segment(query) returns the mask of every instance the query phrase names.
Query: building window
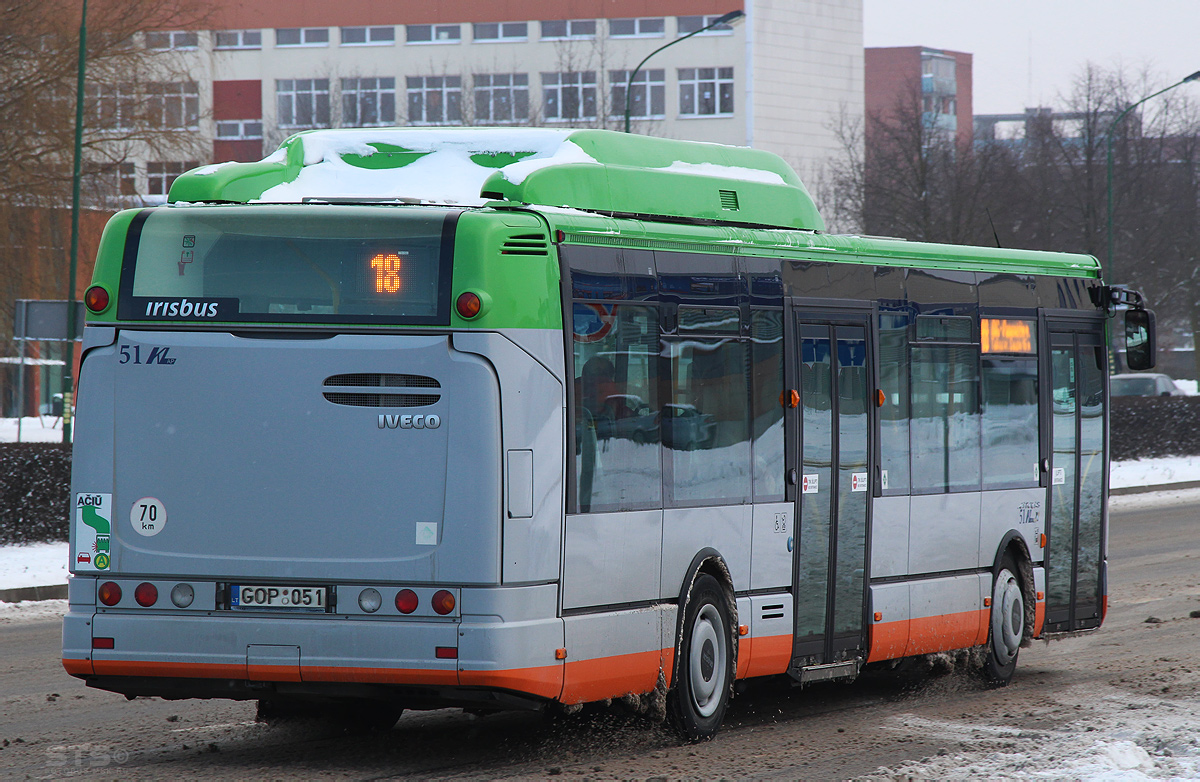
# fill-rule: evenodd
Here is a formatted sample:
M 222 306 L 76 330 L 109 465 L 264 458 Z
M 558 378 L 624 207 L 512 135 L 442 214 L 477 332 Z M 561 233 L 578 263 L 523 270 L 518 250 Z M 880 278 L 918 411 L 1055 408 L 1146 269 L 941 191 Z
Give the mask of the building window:
M 677 16 L 677 34 L 681 36 L 696 32 L 713 23 L 718 19 L 721 15 L 709 15 L 705 16 Z M 704 31 L 703 35 L 727 35 L 732 34 L 733 28 L 731 24 L 723 24 Z
M 276 81 L 277 113 L 277 124 L 282 127 L 329 127 L 330 116 L 329 79 L 286 79 Z
M 630 118 L 665 118 L 665 71 L 661 69 L 640 70 L 633 82 L 629 100 Z M 611 111 L 612 116 L 623 116 L 626 106 L 626 90 L 630 71 L 609 71 L 609 78 L 612 98 Z
M 86 104 L 91 110 L 92 120 L 97 128 L 104 130 L 127 130 L 134 126 L 137 98 L 134 86 L 129 84 L 108 85 L 104 84 L 88 83 L 85 88 Z
M 145 41 L 147 49 L 196 49 L 198 45 L 198 34 L 194 31 L 154 31 L 145 33 Z
M 541 30 L 541 39 L 546 40 L 587 39 L 594 38 L 596 33 L 596 20 L 588 20 L 556 20 L 540 22 Z
M 526 22 L 509 22 L 507 23 L 477 23 L 473 25 L 473 37 L 475 41 L 525 41 L 528 37 L 528 26 Z
M 596 75 L 594 71 L 578 72 L 542 73 L 543 95 L 543 109 L 546 119 L 563 121 L 587 119 L 594 119 L 596 115 Z
M 222 120 L 216 122 L 216 130 L 217 138 L 223 140 L 257 140 L 262 138 L 262 123 L 260 119 L 250 119 L 246 120 Z
M 726 68 L 684 68 L 678 70 L 680 109 L 680 116 L 728 116 L 734 113 L 734 94 L 733 67 Z
M 146 88 L 148 103 L 148 117 L 151 125 L 162 128 L 179 129 L 198 129 L 199 99 L 197 82 L 149 83 Z
M 341 45 L 345 46 L 354 45 L 392 45 L 395 41 L 395 28 L 391 26 L 380 26 L 376 27 L 341 27 Z
M 395 78 L 346 78 L 341 80 L 342 98 L 342 126 L 376 126 L 393 124 L 395 116 Z
M 231 30 L 229 31 L 216 31 L 215 36 L 215 49 L 260 49 L 262 44 L 262 35 L 261 30 Z
M 323 28 L 279 28 L 275 29 L 277 47 L 298 46 L 327 46 L 329 41 L 329 29 Z
M 134 163 L 130 162 L 123 162 L 118 165 L 119 193 L 123 196 L 131 196 L 137 194 L 136 183 L 136 168 Z
M 455 76 L 407 77 L 408 119 L 409 124 L 461 124 L 461 77 Z
M 475 74 L 474 79 L 475 101 L 475 121 L 481 123 L 504 123 L 524 121 L 528 119 L 529 113 L 528 74 Z
M 609 21 L 609 37 L 663 37 L 665 30 L 665 19 L 660 17 L 650 18 L 613 19 Z
M 461 39 L 461 26 L 457 24 L 447 25 L 410 25 L 406 26 L 407 43 L 459 43 Z
M 148 185 L 148 194 L 166 196 L 173 182 L 183 173 L 200 165 L 195 160 L 185 162 L 151 162 L 147 163 Z

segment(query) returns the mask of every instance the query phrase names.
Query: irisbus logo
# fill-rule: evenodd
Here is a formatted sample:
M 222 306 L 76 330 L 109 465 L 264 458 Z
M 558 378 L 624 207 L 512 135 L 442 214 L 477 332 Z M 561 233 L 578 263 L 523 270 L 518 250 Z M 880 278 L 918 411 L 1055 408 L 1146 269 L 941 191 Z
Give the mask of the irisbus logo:
M 427 415 L 391 414 L 378 414 L 378 429 L 438 429 L 441 425 L 442 421 L 440 416 L 433 414 Z

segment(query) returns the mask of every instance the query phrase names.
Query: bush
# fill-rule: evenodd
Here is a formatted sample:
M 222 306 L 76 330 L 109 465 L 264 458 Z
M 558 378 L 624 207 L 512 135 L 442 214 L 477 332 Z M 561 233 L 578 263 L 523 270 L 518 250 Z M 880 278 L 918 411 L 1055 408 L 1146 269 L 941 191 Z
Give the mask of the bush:
M 67 540 L 69 531 L 71 449 L 69 445 L 46 443 L 2 443 L 0 447 L 0 544 L 22 543 Z
M 1113 461 L 1170 456 L 1200 454 L 1200 397 L 1115 397 L 1111 400 L 1110 419 L 1110 439 L 1111 457 Z

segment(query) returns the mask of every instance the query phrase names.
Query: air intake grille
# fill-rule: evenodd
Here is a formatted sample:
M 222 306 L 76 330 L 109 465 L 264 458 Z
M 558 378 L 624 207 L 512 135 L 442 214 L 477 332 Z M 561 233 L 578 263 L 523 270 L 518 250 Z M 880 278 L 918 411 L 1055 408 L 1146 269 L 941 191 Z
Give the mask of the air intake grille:
M 548 239 L 545 235 L 538 233 L 516 234 L 509 237 L 502 246 L 501 254 L 510 255 L 541 256 L 547 256 Z
M 440 384 L 436 379 L 424 376 L 401 374 L 371 373 L 339 374 L 326 378 L 323 385 L 326 389 L 337 387 L 337 391 L 327 390 L 322 393 L 325 399 L 336 404 L 361 407 L 417 407 L 435 404 L 440 398 L 440 393 L 403 393 L 411 390 L 440 388 Z
M 735 211 L 739 210 L 739 203 L 736 191 L 728 190 L 719 190 L 719 195 L 722 209 L 726 210 Z

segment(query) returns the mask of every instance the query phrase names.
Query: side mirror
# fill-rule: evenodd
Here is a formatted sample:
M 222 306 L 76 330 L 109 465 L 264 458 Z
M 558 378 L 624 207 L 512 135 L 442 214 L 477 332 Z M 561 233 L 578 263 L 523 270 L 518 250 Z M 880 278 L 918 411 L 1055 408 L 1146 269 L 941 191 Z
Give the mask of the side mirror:
M 1155 317 L 1152 311 L 1144 309 L 1130 309 L 1125 312 L 1126 363 L 1131 370 L 1144 370 L 1154 368 L 1156 361 L 1156 346 Z

